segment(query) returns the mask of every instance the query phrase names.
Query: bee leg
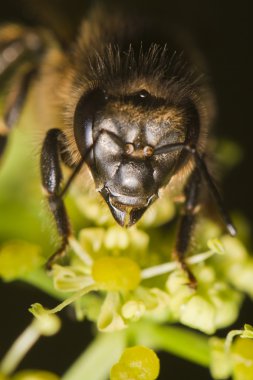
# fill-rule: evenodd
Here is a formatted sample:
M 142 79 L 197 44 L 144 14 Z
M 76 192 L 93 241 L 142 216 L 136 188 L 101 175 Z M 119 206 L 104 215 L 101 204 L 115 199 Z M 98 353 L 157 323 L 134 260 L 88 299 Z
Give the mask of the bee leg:
M 0 28 L 0 76 L 1 80 L 4 79 L 6 74 L 15 68 L 15 66 L 19 66 L 25 62 L 35 62 L 40 63 L 39 59 L 44 50 L 44 44 L 43 35 L 39 34 L 35 29 L 23 27 L 19 26 L 15 24 L 5 25 Z
M 8 134 L 9 132 L 2 120 L 0 120 L 0 157 L 2 156 L 7 144 L 8 138 Z
M 24 43 L 20 37 L 16 38 L 5 41 L 2 38 L 2 34 L 3 32 L 0 28 L 0 71 L 1 79 L 6 74 L 8 70 L 12 67 L 23 57 L 25 50 L 25 48 Z
M 19 79 L 18 84 L 16 82 L 12 92 L 11 90 L 8 97 L 7 97 L 2 119 L 0 121 L 0 157 L 2 156 L 6 147 L 8 139 L 8 135 L 17 121 L 22 111 L 32 81 L 37 71 L 35 68 L 29 68 Z
M 197 284 L 195 278 L 187 266 L 184 259 L 185 254 L 188 250 L 193 228 L 194 228 L 196 216 L 201 180 L 200 174 L 198 169 L 195 169 L 191 175 L 186 185 L 184 190 L 185 198 L 185 202 L 182 215 L 179 224 L 175 248 L 173 252 L 173 255 L 177 261 L 178 260 L 182 267 L 186 272 L 189 278 L 190 284 L 191 287 L 195 288 Z
M 40 65 L 40 57 L 43 52 L 44 44 L 40 35 L 34 29 L 19 26 L 15 24 L 11 24 L 0 27 L 0 85 L 5 87 L 5 83 L 10 80 L 13 84 L 11 90 L 7 92 L 6 103 L 3 108 L 3 116 L 0 122 L 0 158 L 6 147 L 9 132 L 17 120 L 22 110 L 32 80 L 36 71 L 35 67 Z
M 63 147 L 64 135 L 59 129 L 50 129 L 47 134 L 44 141 L 41 154 L 41 167 L 42 185 L 47 194 L 49 206 L 55 220 L 58 232 L 61 239 L 61 246 L 49 259 L 47 263 L 47 268 L 50 269 L 52 265 L 56 260 L 64 255 L 68 244 L 68 240 L 71 234 L 71 229 L 64 203 L 62 199 L 61 185 L 63 177 L 60 165 L 61 158 L 61 152 Z

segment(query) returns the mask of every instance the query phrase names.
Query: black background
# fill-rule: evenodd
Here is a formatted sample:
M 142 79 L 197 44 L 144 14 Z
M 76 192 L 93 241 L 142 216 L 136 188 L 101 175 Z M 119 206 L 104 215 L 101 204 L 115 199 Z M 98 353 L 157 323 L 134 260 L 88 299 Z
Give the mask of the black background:
M 163 0 L 149 1 L 128 1 L 128 6 L 150 14 L 154 17 L 158 18 L 162 17 L 167 22 L 179 23 L 189 30 L 197 45 L 203 53 L 208 63 L 214 87 L 216 91 L 219 113 L 216 125 L 216 135 L 228 138 L 237 142 L 243 148 L 243 161 L 231 172 L 224 185 L 224 196 L 230 209 L 240 210 L 251 222 L 253 214 L 253 184 L 252 177 L 253 151 L 252 147 L 253 129 L 252 114 L 253 110 L 252 99 L 253 42 L 252 40 L 253 30 L 250 6 L 250 1 L 189 0 L 167 1 Z M 54 338 L 43 338 L 33 349 L 22 363 L 22 368 L 43 368 L 61 373 L 72 363 L 92 337 L 91 326 L 87 323 L 76 323 L 65 313 L 63 317 L 63 330 Z M 0 356 L 3 354 L 26 325 L 29 317 L 27 311 L 30 304 L 38 301 L 49 306 L 55 304 L 53 300 L 34 289 L 19 283 L 12 284 L 0 284 L 0 301 L 5 304 L 0 313 Z M 204 380 L 210 379 L 208 371 L 184 361 L 162 353 L 162 369 L 159 379 L 193 379 L 197 377 Z M 70 20 L 74 30 L 78 24 L 81 12 L 92 1 L 66 0 L 54 0 L 50 2 L 39 0 L 40 8 L 53 19 L 57 11 L 50 16 L 51 9 L 48 4 L 55 5 L 57 10 Z M 29 1 L 16 1 L 1 2 L 0 21 L 17 20 L 37 24 L 36 12 L 31 15 Z M 235 326 L 239 327 L 245 322 L 253 324 L 252 317 L 253 305 L 246 301 L 240 319 Z

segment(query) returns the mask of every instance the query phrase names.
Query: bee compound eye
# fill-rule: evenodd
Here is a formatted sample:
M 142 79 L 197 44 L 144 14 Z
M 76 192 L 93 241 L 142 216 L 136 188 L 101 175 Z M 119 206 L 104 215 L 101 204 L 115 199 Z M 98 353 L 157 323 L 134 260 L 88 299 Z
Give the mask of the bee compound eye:
M 125 146 L 125 152 L 128 156 L 129 155 L 133 154 L 134 150 L 134 145 L 131 143 L 126 143 Z
M 154 152 L 154 148 L 151 146 L 148 145 L 144 147 L 143 152 L 145 157 L 150 157 L 152 156 Z

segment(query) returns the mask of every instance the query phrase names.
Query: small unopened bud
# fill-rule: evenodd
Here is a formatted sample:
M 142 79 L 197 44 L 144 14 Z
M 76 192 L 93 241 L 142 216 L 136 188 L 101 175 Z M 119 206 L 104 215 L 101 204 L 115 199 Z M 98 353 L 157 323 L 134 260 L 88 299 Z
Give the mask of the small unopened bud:
M 134 346 L 126 349 L 122 355 L 118 363 L 113 366 L 111 370 L 110 379 L 113 380 L 122 380 L 127 379 L 144 380 L 154 380 L 158 377 L 160 369 L 160 365 L 159 360 L 155 352 L 147 347 L 141 346 Z
M 50 336 L 56 334 L 59 330 L 61 326 L 61 323 L 59 318 L 54 314 L 50 314 L 47 310 L 43 308 L 43 306 L 37 303 L 33 304 L 29 310 L 34 316 L 35 318 L 35 325 L 41 335 L 48 336 Z

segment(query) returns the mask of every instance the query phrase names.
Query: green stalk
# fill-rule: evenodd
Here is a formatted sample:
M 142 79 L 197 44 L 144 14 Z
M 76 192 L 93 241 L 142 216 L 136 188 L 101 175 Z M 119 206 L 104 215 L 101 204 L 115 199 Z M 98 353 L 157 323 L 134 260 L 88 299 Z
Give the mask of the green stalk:
M 0 371 L 2 374 L 9 375 L 13 373 L 19 364 L 35 343 L 36 343 L 40 336 L 40 332 L 39 332 L 34 319 L 31 324 L 27 327 L 15 341 L 9 350 L 5 355 L 0 364 Z
M 99 334 L 97 336 L 86 350 L 81 355 L 68 370 L 63 376 L 60 380 L 77 380 L 84 379 L 100 380 L 104 380 L 108 379 L 108 375 L 112 366 L 118 361 L 125 347 L 125 330 L 120 332 Z
M 166 351 L 184 359 L 188 360 L 204 367 L 209 367 L 210 363 L 210 359 L 209 338 L 199 333 L 196 333 L 185 328 L 170 326 L 161 326 L 147 322 L 138 323 L 130 328 L 129 336 L 131 341 L 135 344 L 142 345 L 153 348 L 153 349 Z

